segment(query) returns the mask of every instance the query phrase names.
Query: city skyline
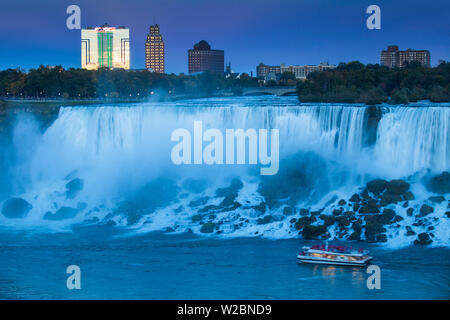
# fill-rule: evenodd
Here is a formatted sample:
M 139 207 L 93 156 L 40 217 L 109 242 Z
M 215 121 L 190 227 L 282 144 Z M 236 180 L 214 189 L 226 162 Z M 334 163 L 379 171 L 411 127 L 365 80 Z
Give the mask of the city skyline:
M 145 69 L 145 41 L 149 25 L 157 23 L 163 27 L 166 52 L 166 73 L 188 73 L 186 51 L 202 38 L 211 43 L 213 47 L 226 50 L 226 63 L 231 61 L 235 71 L 251 73 L 261 61 L 269 65 L 315 65 L 323 61 L 335 64 L 356 60 L 366 63 L 379 63 L 381 50 L 392 44 L 405 48 L 426 49 L 431 51 L 431 65 L 435 66 L 439 60 L 449 60 L 449 44 L 450 36 L 447 26 L 446 14 L 450 6 L 445 0 L 425 4 L 417 0 L 410 1 L 406 7 L 399 1 L 377 1 L 381 9 L 381 30 L 367 30 L 365 23 L 368 16 L 365 11 L 370 1 L 349 1 L 344 4 L 328 1 L 310 3 L 306 1 L 253 1 L 232 1 L 210 3 L 203 0 L 196 0 L 189 4 L 174 0 L 145 2 L 134 0 L 126 3 L 114 0 L 93 3 L 83 0 L 77 2 L 81 9 L 81 27 L 100 25 L 107 21 L 112 25 L 125 25 L 130 29 L 131 69 Z M 13 3 L 5 3 L 0 18 L 0 49 L 3 53 L 0 63 L 0 69 L 20 67 L 24 69 L 36 68 L 41 64 L 68 67 L 80 67 L 79 40 L 81 30 L 68 30 L 65 25 L 67 1 L 55 4 L 48 0 L 43 0 L 39 4 L 25 0 L 19 0 Z M 31 8 L 33 13 L 22 13 L 23 6 Z

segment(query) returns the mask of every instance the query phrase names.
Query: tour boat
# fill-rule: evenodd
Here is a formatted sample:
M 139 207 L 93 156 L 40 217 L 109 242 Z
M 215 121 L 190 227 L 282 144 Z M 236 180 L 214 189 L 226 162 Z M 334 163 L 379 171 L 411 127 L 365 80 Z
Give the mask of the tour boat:
M 326 245 L 315 245 L 311 247 L 306 246 L 302 248 L 304 250 L 297 257 L 301 262 L 308 263 L 324 264 L 339 265 L 360 266 L 364 266 L 373 258 L 368 255 L 368 251 L 361 248 L 356 250 L 351 247 L 341 246 L 329 246 L 327 242 Z

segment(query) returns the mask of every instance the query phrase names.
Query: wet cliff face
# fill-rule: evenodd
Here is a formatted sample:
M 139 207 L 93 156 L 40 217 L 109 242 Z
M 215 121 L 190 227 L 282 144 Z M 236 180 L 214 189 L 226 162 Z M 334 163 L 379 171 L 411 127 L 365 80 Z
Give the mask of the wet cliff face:
M 9 183 L 10 189 L 1 196 L 0 206 L 7 204 L 7 216 L 0 214 L 0 224 L 26 228 L 68 228 L 81 223 L 96 223 L 134 228 L 143 231 L 159 230 L 190 231 L 201 233 L 287 237 L 326 235 L 345 240 L 358 230 L 352 237 L 380 241 L 404 235 L 399 230 L 410 226 L 416 234 L 424 233 L 423 228 L 433 227 L 441 231 L 439 224 L 446 211 L 446 198 L 437 205 L 433 205 L 434 213 L 413 221 L 407 214 L 410 207 L 416 216 L 424 204 L 431 206 L 429 197 L 433 195 L 425 187 L 422 178 L 439 174 L 449 169 L 450 149 L 449 127 L 450 109 L 433 105 L 419 108 L 395 107 L 369 107 L 331 104 L 299 105 L 295 98 L 261 97 L 246 97 L 179 101 L 175 102 L 85 107 L 63 107 L 54 121 L 52 112 L 43 112 L 44 121 L 17 116 L 12 132 L 3 180 Z M 192 131 L 194 121 L 202 121 L 205 128 L 279 129 L 280 164 L 279 173 L 271 177 L 262 177 L 254 166 L 220 165 L 174 165 L 169 157 L 174 144 L 170 138 L 174 129 L 185 128 Z M 410 186 L 399 193 L 370 191 L 367 182 L 380 177 L 386 183 L 401 179 Z M 363 214 L 384 215 L 382 220 L 362 218 Z M 19 218 L 11 218 L 14 207 L 19 209 Z M 363 200 L 350 201 L 355 194 Z M 434 241 L 442 236 L 436 231 Z M 416 228 L 412 223 L 423 223 Z M 44 130 L 46 123 L 52 123 Z
M 378 124 L 382 117 L 382 107 L 376 106 L 368 106 L 366 112 L 366 128 L 364 132 L 364 143 L 367 145 L 373 145 L 376 143 L 377 135 Z

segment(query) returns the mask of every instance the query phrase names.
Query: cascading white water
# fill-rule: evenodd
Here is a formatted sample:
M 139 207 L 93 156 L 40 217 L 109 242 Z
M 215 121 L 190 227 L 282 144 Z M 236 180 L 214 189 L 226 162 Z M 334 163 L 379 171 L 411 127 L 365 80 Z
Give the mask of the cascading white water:
M 429 169 L 435 172 L 450 170 L 450 107 L 426 107 L 422 108 L 386 107 L 378 126 L 375 145 L 364 145 L 364 136 L 367 132 L 367 107 L 360 106 L 320 104 L 316 105 L 298 105 L 295 99 L 251 98 L 210 99 L 157 104 L 153 103 L 136 105 L 73 107 L 61 108 L 59 116 L 40 138 L 33 138 L 32 155 L 14 165 L 22 170 L 15 176 L 27 182 L 23 192 L 12 196 L 22 196 L 34 206 L 27 219 L 39 223 L 46 212 L 64 206 L 77 207 L 81 202 L 89 205 L 85 212 L 103 209 L 107 214 L 121 201 L 139 190 L 152 180 L 162 177 L 167 177 L 180 182 L 191 177 L 207 180 L 212 193 L 230 177 L 236 176 L 243 177 L 253 175 L 252 181 L 260 179 L 247 167 L 219 165 L 211 166 L 175 166 L 170 159 L 171 150 L 175 143 L 170 140 L 171 132 L 178 128 L 185 128 L 193 132 L 193 121 L 202 121 L 204 128 L 231 129 L 241 128 L 246 129 L 277 128 L 280 132 L 280 161 L 301 153 L 313 153 L 331 165 L 324 168 L 320 174 L 334 180 L 336 175 L 330 170 L 339 170 L 339 180 L 329 186 L 338 188 L 343 184 L 355 187 L 374 177 L 401 178 L 419 171 Z M 83 179 L 84 187 L 77 199 L 66 199 L 62 191 L 67 181 L 75 177 Z M 258 198 L 256 185 L 247 185 L 244 193 L 249 203 Z M 165 212 L 161 219 L 168 219 L 169 214 Z M 313 180 L 317 172 L 309 172 Z M 6 219 L 0 216 L 0 223 L 5 223 Z M 23 168 L 29 168 L 25 174 Z M 82 215 L 77 221 L 83 221 Z
M 408 175 L 424 169 L 429 169 L 435 172 L 441 172 L 449 169 L 450 165 L 450 108 L 446 107 L 389 107 L 379 123 L 378 129 L 377 142 L 375 148 L 375 152 L 376 162 L 380 164 L 388 173 L 402 175 Z

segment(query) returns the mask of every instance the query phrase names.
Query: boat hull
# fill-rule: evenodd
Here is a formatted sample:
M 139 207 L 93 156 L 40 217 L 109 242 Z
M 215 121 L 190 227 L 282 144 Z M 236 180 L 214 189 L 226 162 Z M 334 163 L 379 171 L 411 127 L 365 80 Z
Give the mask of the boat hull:
M 298 259 L 300 262 L 314 264 L 324 264 L 331 265 L 352 266 L 357 266 L 362 267 L 366 266 L 371 259 L 371 258 L 366 259 L 361 261 L 338 261 L 327 259 L 311 259 L 307 257 L 305 257 L 299 256 Z

